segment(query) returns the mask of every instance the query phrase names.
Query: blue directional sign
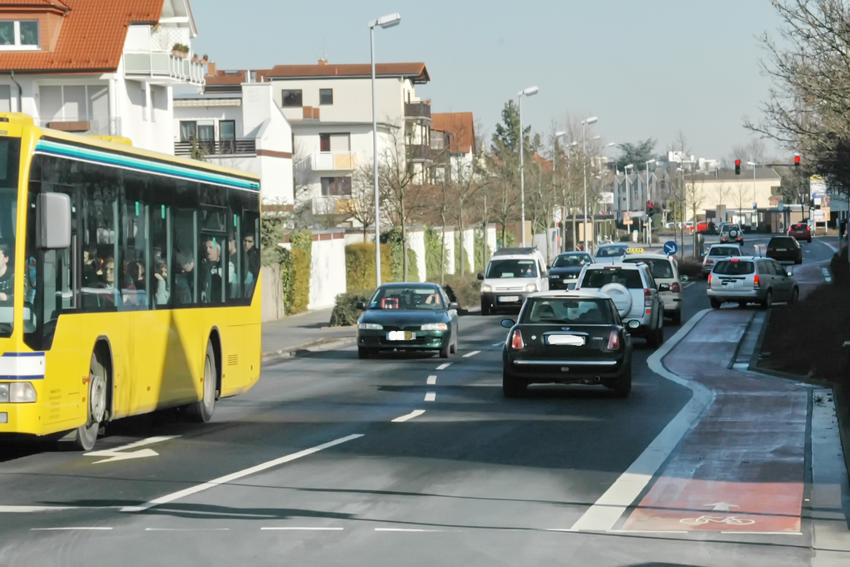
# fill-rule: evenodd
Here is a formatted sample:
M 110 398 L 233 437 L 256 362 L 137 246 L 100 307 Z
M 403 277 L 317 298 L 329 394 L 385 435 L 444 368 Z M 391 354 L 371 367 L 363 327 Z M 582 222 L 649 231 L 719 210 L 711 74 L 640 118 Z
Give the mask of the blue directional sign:
M 675 255 L 678 251 L 679 247 L 675 241 L 666 241 L 663 246 L 663 250 L 666 255 L 671 256 Z

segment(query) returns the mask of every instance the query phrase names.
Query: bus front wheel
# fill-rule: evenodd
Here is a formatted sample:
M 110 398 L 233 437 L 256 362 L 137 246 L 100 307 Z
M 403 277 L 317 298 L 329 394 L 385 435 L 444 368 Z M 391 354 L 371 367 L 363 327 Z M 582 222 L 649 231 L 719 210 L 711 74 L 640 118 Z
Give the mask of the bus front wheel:
M 208 342 L 206 353 L 204 366 L 203 387 L 203 397 L 200 401 L 190 404 L 187 408 L 187 414 L 190 420 L 195 422 L 204 423 L 208 422 L 212 417 L 215 407 L 216 385 L 217 377 L 216 364 L 214 352 L 211 342 Z
M 98 359 L 96 354 L 92 353 L 91 359 L 87 401 L 87 420 L 86 424 L 77 428 L 75 438 L 75 445 L 79 450 L 88 451 L 93 449 L 96 442 L 100 426 L 105 414 L 106 408 L 107 386 L 107 378 L 104 366 Z

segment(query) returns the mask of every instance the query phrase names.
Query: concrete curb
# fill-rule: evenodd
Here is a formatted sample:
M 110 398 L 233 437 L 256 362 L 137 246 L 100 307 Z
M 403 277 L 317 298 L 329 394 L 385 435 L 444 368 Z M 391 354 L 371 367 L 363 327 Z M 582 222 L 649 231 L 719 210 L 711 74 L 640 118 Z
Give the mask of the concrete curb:
M 310 343 L 276 351 L 272 351 L 267 353 L 263 353 L 261 361 L 264 364 L 274 363 L 311 352 L 320 352 L 332 350 L 356 343 L 356 337 L 343 337 L 341 338 Z

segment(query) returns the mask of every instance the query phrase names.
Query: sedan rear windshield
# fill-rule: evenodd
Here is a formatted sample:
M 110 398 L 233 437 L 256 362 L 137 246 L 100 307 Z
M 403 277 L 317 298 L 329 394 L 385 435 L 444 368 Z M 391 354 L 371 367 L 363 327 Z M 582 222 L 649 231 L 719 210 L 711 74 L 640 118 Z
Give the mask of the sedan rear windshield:
M 644 263 L 649 266 L 651 275 L 656 279 L 673 278 L 675 277 L 669 260 L 651 259 L 628 258 L 622 261 L 625 263 Z
M 768 244 L 768 248 L 785 247 L 795 247 L 797 240 L 791 237 L 772 237 Z
M 600 288 L 611 283 L 617 283 L 622 285 L 629 289 L 640 289 L 644 288 L 640 272 L 636 269 L 595 269 L 587 271 L 581 285 L 582 288 Z
M 536 261 L 532 259 L 526 260 L 513 259 L 495 260 L 490 261 L 487 269 L 486 278 L 537 278 Z
M 746 275 L 754 273 L 755 269 L 755 264 L 751 261 L 733 261 L 730 260 L 726 261 L 722 261 L 717 264 L 714 269 L 714 273 L 721 275 Z
M 570 254 L 568 255 L 562 255 L 557 257 L 554 262 L 553 267 L 555 268 L 580 267 L 593 262 L 589 254 Z
M 617 247 L 611 246 L 613 247 L 600 247 L 597 251 L 595 255 L 597 257 L 615 257 L 624 256 L 626 253 L 626 247 L 616 246 Z
M 439 290 L 432 286 L 383 286 L 376 291 L 370 302 L 370 309 L 417 310 L 440 310 L 444 308 Z
M 584 324 L 614 324 L 612 311 L 609 299 L 541 298 L 529 299 L 523 312 L 521 323 Z
M 736 248 L 730 247 L 712 247 L 709 252 L 709 256 L 731 256 L 740 255 L 740 251 Z

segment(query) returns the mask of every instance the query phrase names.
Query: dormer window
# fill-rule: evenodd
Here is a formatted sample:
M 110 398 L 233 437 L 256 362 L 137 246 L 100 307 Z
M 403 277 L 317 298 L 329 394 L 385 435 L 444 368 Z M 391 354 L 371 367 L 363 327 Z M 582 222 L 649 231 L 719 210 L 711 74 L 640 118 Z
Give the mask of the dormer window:
M 39 22 L 36 20 L 6 20 L 0 22 L 0 50 L 36 50 L 40 48 L 39 33 Z

